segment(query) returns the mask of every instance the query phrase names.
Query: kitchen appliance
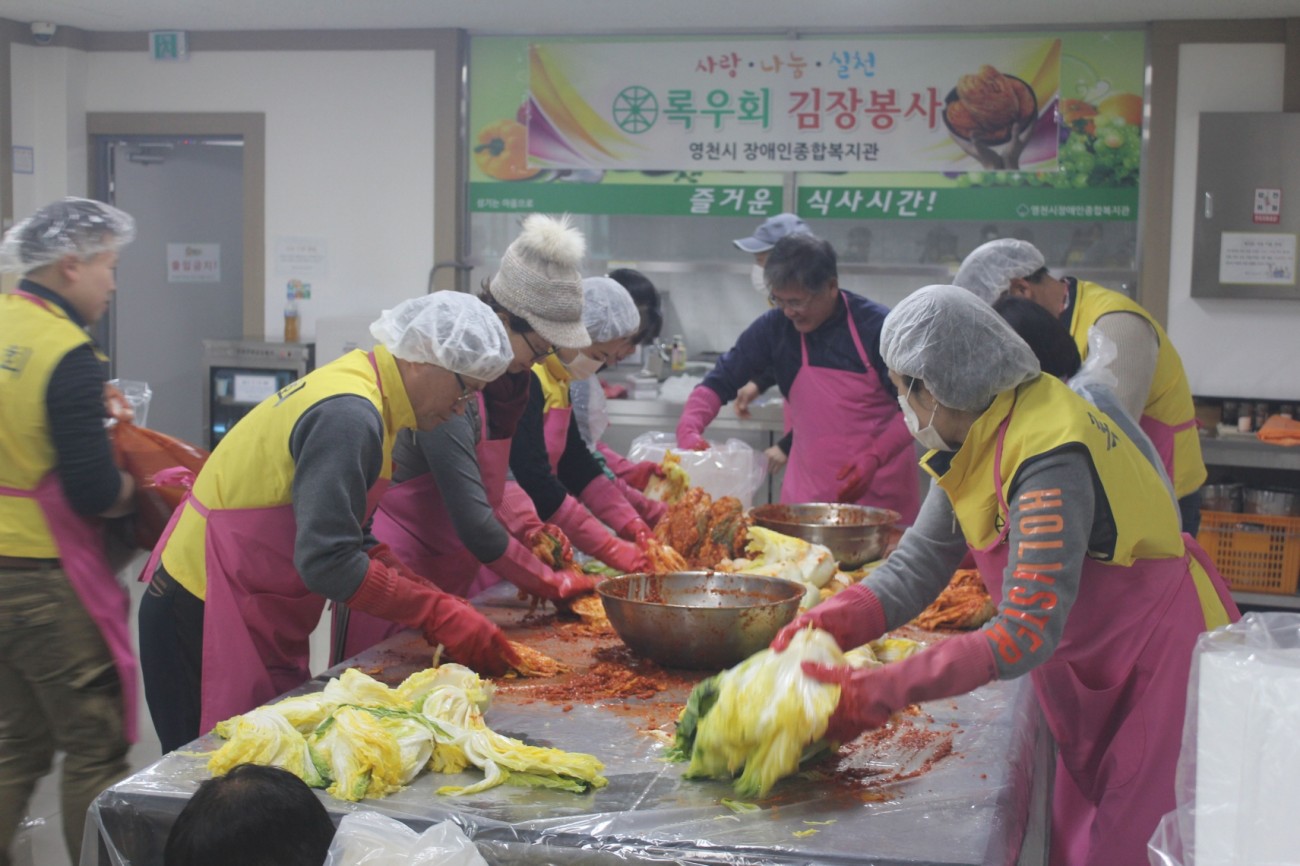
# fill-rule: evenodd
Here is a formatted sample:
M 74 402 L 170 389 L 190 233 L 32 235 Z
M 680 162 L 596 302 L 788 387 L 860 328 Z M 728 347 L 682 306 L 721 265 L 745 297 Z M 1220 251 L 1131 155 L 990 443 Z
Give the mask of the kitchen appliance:
M 314 343 L 273 343 L 243 340 L 204 340 L 203 371 L 204 430 L 208 449 L 213 450 L 230 429 L 262 400 L 314 369 Z
M 662 574 L 630 574 L 606 579 L 596 587 L 613 628 L 633 651 L 667 667 L 718 671 L 731 666 L 767 647 L 778 631 L 794 618 L 804 593 L 803 585 L 777 578 L 717 572 L 693 571 Z
M 1300 174 L 1294 171 L 1294 143 L 1300 139 L 1300 113 L 1226 112 L 1201 112 L 1191 293 L 1192 297 L 1271 298 L 1300 299 L 1300 285 L 1297 281 L 1297 237 L 1300 233 Z
M 843 569 L 850 571 L 881 557 L 890 539 L 900 515 L 892 510 L 858 505 L 830 503 L 787 504 L 773 503 L 754 507 L 749 514 L 758 526 L 828 547 Z

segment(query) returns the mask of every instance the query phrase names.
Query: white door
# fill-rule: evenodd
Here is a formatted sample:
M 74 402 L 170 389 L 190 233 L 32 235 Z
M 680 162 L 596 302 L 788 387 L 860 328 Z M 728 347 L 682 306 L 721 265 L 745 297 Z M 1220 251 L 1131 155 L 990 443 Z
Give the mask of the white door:
M 238 338 L 242 336 L 243 270 L 243 150 L 238 140 L 141 137 L 109 140 L 112 202 L 136 218 L 136 240 L 122 251 L 117 272 L 118 289 L 113 314 L 112 351 L 118 378 L 147 381 L 153 392 L 147 426 L 202 447 L 206 441 L 202 428 L 202 340 L 206 338 Z

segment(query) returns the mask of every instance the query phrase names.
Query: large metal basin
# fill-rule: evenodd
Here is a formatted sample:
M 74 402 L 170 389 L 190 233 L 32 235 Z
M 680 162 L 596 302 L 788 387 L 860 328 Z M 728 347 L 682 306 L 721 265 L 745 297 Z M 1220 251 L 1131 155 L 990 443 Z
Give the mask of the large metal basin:
M 844 570 L 852 570 L 881 557 L 901 515 L 893 510 L 850 504 L 826 503 L 791 504 L 773 503 L 753 507 L 749 512 L 756 525 L 784 534 L 827 546 Z
M 777 578 L 715 572 L 693 571 L 662 574 L 630 574 L 608 578 L 597 585 L 608 619 L 624 642 L 635 652 L 668 667 L 715 671 L 730 667 L 767 646 L 778 631 L 794 618 L 805 590 L 799 585 Z

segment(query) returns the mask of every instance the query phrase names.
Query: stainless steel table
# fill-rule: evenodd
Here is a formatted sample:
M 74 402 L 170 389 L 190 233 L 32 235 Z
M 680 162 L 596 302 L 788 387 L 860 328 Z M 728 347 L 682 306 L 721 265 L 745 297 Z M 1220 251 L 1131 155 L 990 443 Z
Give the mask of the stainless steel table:
M 417 830 L 439 820 L 452 819 L 470 835 L 489 862 L 500 864 L 670 862 L 694 864 L 1016 864 L 1027 829 L 1040 845 L 1047 801 L 1041 796 L 1050 780 L 1050 740 L 1028 680 L 992 684 L 957 699 L 930 702 L 913 721 L 930 737 L 950 740 L 952 752 L 919 776 L 890 784 L 872 783 L 907 770 L 926 755 L 888 738 L 850 759 L 857 782 L 848 783 L 838 769 L 828 778 L 793 777 L 779 783 L 757 813 L 735 814 L 720 802 L 735 795 L 728 783 L 683 780 L 683 765 L 663 761 L 663 739 L 644 733 L 651 726 L 667 730 L 691 683 L 682 675 L 651 699 L 568 704 L 539 698 L 534 691 L 547 681 L 521 681 L 501 686 L 486 719 L 495 730 L 537 744 L 593 753 L 605 761 L 608 787 L 583 795 L 503 786 L 477 795 L 453 799 L 433 793 L 442 784 L 466 784 L 480 777 L 477 771 L 451 777 L 422 773 L 411 786 L 384 799 L 348 804 L 320 794 L 335 819 L 357 808 L 372 809 L 403 820 Z M 107 790 L 92 806 L 82 864 L 158 864 L 170 824 L 207 773 L 200 752 L 215 748 L 217 740 L 207 736 Z M 523 624 L 527 608 L 510 587 L 495 587 L 475 602 L 511 635 L 576 666 L 577 677 L 597 659 L 628 658 L 617 638 L 575 640 L 553 622 Z M 393 683 L 429 663 L 429 647 L 414 633 L 403 633 L 305 684 L 299 691 L 317 690 L 346 666 L 359 667 Z M 1040 851 L 1026 852 L 1027 862 L 1039 861 Z

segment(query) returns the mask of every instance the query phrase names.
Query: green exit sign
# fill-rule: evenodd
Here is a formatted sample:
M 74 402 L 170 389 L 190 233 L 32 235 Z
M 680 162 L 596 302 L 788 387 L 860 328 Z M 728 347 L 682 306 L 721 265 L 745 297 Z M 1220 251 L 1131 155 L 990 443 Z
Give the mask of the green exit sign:
M 186 59 L 188 54 L 187 35 L 185 31 L 151 31 L 149 35 L 150 41 L 150 50 L 152 59 L 158 61 L 177 61 Z

